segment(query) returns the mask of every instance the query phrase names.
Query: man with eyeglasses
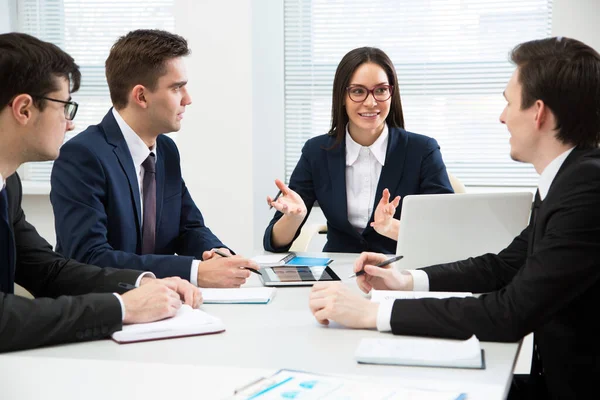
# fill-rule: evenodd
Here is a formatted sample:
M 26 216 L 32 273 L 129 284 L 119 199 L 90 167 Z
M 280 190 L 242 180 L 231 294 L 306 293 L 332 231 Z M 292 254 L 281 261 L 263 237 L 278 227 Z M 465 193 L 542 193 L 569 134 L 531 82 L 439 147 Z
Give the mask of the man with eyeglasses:
M 187 106 L 191 104 L 184 59 L 190 52 L 186 40 L 178 35 L 159 30 L 135 30 L 121 37 L 112 47 L 106 62 L 106 74 L 113 107 L 98 125 L 91 126 L 64 145 L 52 171 L 50 197 L 55 215 L 58 251 L 77 260 L 97 265 L 150 271 L 161 277 L 176 275 L 202 287 L 240 287 L 251 274 L 242 267 L 259 268 L 254 262 L 238 255 L 221 258 L 213 249 L 230 254 L 229 250 L 207 227 L 182 178 L 179 153 L 175 144 L 165 133 L 178 131 Z
M 138 271 L 96 267 L 65 259 L 48 244 L 27 221 L 21 207 L 22 192 L 20 179 L 15 171 L 24 162 L 53 160 L 57 157 L 66 132 L 74 128 L 73 122 L 78 106 L 70 98 L 70 94 L 78 89 L 81 77 L 78 67 L 70 56 L 54 45 L 20 33 L 0 34 L 0 145 L 0 352 L 11 351 L 47 345 L 104 338 L 121 329 L 123 324 L 149 322 L 173 316 L 184 302 L 197 308 L 202 300 L 200 292 L 187 282 L 178 278 L 155 279 L 153 274 Z M 31 292 L 37 298 L 29 299 L 13 294 L 16 282 Z

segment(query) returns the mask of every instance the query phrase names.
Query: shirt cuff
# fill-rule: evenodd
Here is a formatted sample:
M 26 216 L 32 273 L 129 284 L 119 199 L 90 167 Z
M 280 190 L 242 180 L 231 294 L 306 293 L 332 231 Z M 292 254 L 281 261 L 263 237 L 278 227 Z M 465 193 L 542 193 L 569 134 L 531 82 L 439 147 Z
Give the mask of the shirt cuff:
M 190 283 L 194 285 L 194 286 L 198 286 L 198 283 L 197 279 L 198 275 L 198 271 L 200 260 L 193 260 L 192 262 L 190 276 Z
M 136 288 L 140 286 L 142 278 L 147 277 L 156 278 L 156 276 L 151 272 L 145 272 L 138 276 L 138 277 L 135 283 L 135 286 Z
M 386 299 L 379 303 L 379 306 L 377 318 L 377 327 L 378 331 L 382 332 L 386 332 L 391 331 L 391 316 L 394 303 L 395 299 Z
M 428 276 L 426 272 L 422 270 L 405 270 L 404 272 L 411 274 L 413 278 L 413 291 L 424 291 L 429 292 L 429 280 Z
M 118 293 L 113 293 L 118 300 L 119 301 L 122 313 L 122 321 L 124 321 L 125 317 L 125 306 L 123 301 L 121 297 Z

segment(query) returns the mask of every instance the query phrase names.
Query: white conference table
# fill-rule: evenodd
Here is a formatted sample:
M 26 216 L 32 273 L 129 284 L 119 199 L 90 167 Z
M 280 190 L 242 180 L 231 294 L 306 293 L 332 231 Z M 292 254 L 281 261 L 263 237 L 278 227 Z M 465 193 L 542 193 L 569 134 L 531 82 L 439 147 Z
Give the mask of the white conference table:
M 482 342 L 486 360 L 486 370 L 368 365 L 359 364 L 353 359 L 354 351 L 362 338 L 392 335 L 371 330 L 346 329 L 334 324 L 328 327 L 318 324 L 308 309 L 309 287 L 279 287 L 276 296 L 269 304 L 203 305 L 204 310 L 222 319 L 226 326 L 226 332 L 219 334 L 150 342 L 121 345 L 109 340 L 62 345 L 0 355 L 0 376 L 3 399 L 70 399 L 141 398 L 148 399 L 190 395 L 198 399 L 222 399 L 233 394 L 234 389 L 261 376 L 267 376 L 282 368 L 345 376 L 401 386 L 466 392 L 469 399 L 504 399 L 508 392 L 520 343 L 504 343 Z M 331 267 L 348 285 L 358 291 L 353 280 L 348 280 L 356 254 L 307 253 L 307 255 L 328 256 L 334 259 Z M 253 273 L 246 286 L 261 286 L 259 278 Z

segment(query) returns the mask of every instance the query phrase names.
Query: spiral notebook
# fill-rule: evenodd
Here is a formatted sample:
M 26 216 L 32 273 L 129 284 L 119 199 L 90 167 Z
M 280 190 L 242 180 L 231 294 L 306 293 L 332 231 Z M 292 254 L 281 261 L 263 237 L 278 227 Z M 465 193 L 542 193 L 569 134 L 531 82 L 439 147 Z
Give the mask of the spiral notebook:
M 183 305 L 174 317 L 154 322 L 128 325 L 124 325 L 122 330 L 113 333 L 111 337 L 114 341 L 121 344 L 157 340 L 181 337 L 219 333 L 225 331 L 225 327 L 222 321 L 218 318 L 198 309 L 194 309 L 187 305 Z

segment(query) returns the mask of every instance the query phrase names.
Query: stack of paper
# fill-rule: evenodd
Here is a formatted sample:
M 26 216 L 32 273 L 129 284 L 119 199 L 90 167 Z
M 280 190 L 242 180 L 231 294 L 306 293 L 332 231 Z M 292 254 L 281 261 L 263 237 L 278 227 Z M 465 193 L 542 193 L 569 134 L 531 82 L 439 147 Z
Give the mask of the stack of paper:
M 462 368 L 484 369 L 485 365 L 482 351 L 479 340 L 474 336 L 467 340 L 442 339 L 404 336 L 399 336 L 392 338 L 370 338 L 362 339 L 355 353 L 355 359 L 360 363 L 419 366 L 451 367 Z
M 268 400 L 291 399 L 315 400 L 319 399 L 338 400 L 360 400 L 365 399 L 380 400 L 463 400 L 467 397 L 464 393 L 426 389 L 412 389 L 382 384 L 360 379 L 354 379 L 337 377 L 290 370 L 281 370 L 272 376 L 253 382 L 246 386 L 237 390 L 228 400 Z
M 265 304 L 269 303 L 276 293 L 276 288 L 266 287 L 260 287 L 256 288 L 205 288 L 201 289 L 204 304 Z
M 382 290 L 371 289 L 371 302 L 380 302 L 384 300 L 397 299 L 408 299 L 431 298 L 436 298 L 441 299 L 453 297 L 460 297 L 462 298 L 474 295 L 470 292 L 437 292 L 415 291 L 404 291 Z
M 129 325 L 124 325 L 122 330 L 112 334 L 112 339 L 119 343 L 128 343 L 180 337 L 225 332 L 225 327 L 220 319 L 198 309 L 194 309 L 187 305 L 183 305 L 174 317 L 155 322 Z

